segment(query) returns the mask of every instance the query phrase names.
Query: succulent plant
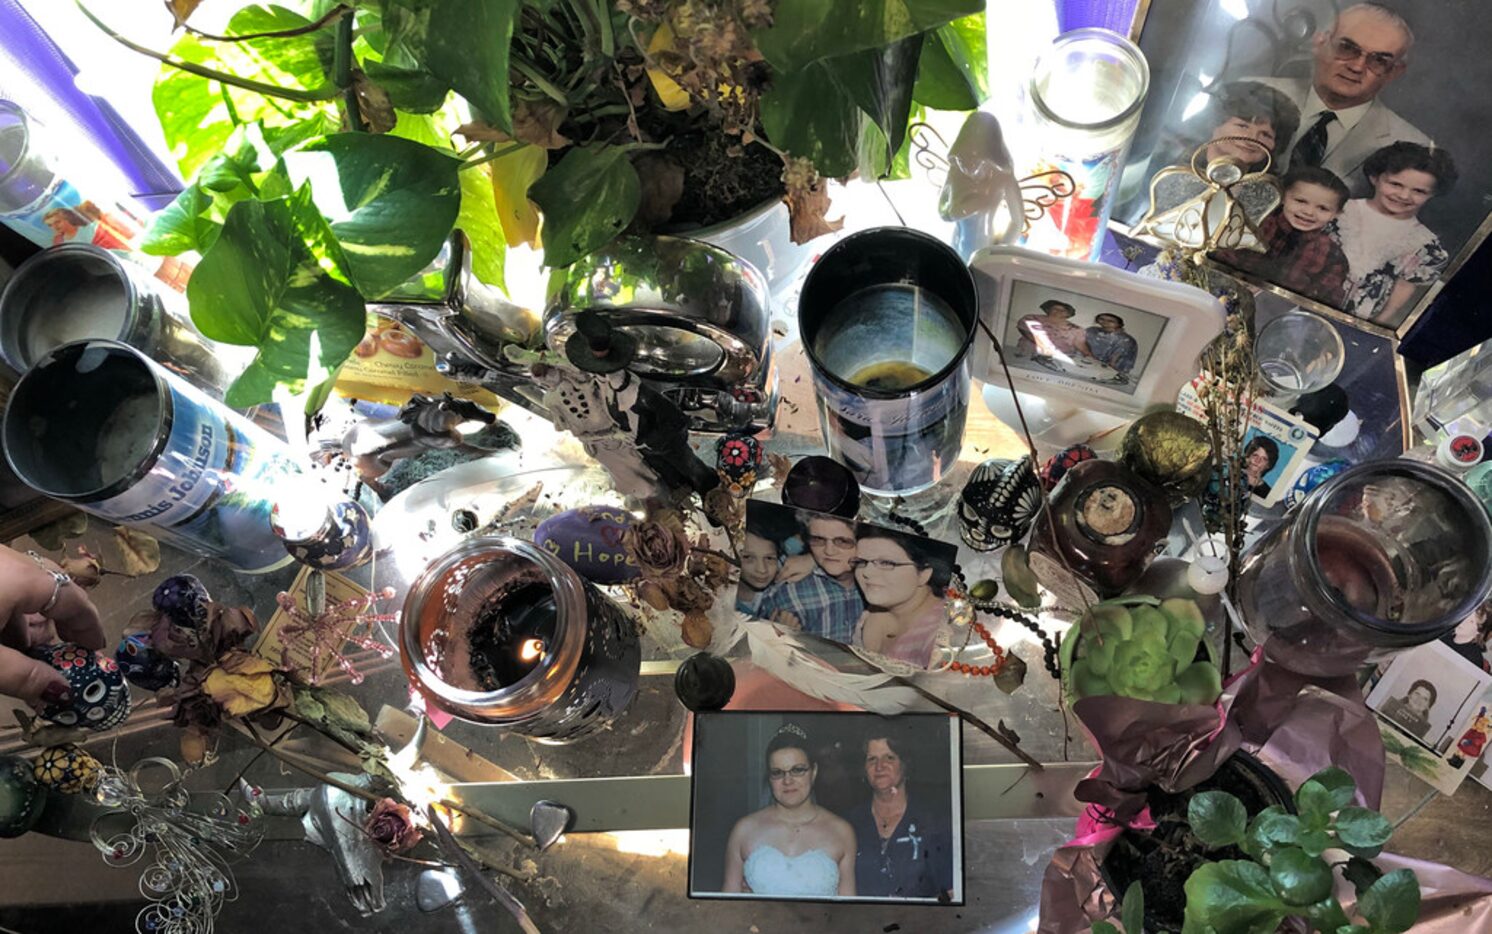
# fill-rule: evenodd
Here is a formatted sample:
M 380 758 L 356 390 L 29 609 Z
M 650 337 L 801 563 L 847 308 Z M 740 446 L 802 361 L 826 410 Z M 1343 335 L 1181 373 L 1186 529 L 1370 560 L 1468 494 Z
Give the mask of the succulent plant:
M 1063 654 L 1066 688 L 1071 699 L 1105 695 L 1116 695 L 1166 703 L 1211 704 L 1221 693 L 1221 675 L 1212 660 L 1196 660 L 1199 647 L 1204 646 L 1205 619 L 1194 601 L 1178 598 L 1159 601 L 1152 597 L 1130 596 L 1094 604 L 1063 641 Z

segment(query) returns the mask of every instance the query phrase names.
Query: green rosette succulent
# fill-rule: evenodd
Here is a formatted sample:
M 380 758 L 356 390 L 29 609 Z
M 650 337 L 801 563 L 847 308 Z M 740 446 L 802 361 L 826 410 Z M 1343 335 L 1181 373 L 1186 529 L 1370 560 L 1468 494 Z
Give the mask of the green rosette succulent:
M 1064 685 L 1069 701 L 1092 696 L 1115 695 L 1165 703 L 1210 704 L 1221 694 L 1221 677 L 1207 647 L 1208 660 L 1196 660 L 1199 647 L 1204 646 L 1205 619 L 1194 601 L 1178 598 L 1159 601 L 1152 597 L 1130 596 L 1095 604 L 1067 634 L 1062 645 Z

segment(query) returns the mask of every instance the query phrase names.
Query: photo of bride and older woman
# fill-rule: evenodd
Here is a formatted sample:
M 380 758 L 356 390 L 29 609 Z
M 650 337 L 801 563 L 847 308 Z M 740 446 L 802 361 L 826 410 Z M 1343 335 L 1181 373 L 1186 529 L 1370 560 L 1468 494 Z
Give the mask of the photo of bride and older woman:
M 694 728 L 690 876 L 690 897 L 745 897 L 810 900 L 882 900 L 950 904 L 963 904 L 961 758 L 957 719 L 943 714 L 909 714 L 887 719 L 872 714 L 724 712 L 697 715 Z
M 747 505 L 736 608 L 749 615 L 866 650 L 870 653 L 920 668 L 933 667 L 948 634 L 945 594 L 956 558 L 957 546 L 828 514 L 808 512 L 753 499 Z
M 1278 207 L 1258 224 L 1258 250 L 1240 249 L 1212 253 L 1219 262 L 1374 324 L 1397 328 L 1488 217 L 1486 192 L 1492 191 L 1492 144 L 1481 130 L 1488 114 L 1485 96 L 1457 91 L 1492 77 L 1478 44 L 1489 24 L 1488 7 L 1472 0 L 1343 3 L 1326 18 L 1308 0 L 1281 0 L 1272 5 L 1248 2 L 1245 16 L 1212 17 L 1208 5 L 1196 5 L 1177 18 L 1152 8 L 1140 45 L 1177 88 L 1151 99 L 1125 172 L 1114 219 L 1136 224 L 1149 206 L 1149 180 L 1165 166 L 1190 163 L 1199 147 L 1198 167 L 1228 156 L 1248 170 L 1276 175 L 1283 193 Z M 1318 27 L 1302 40 L 1288 40 L 1275 27 L 1289 17 Z M 1226 47 L 1224 62 L 1201 60 Z M 1475 60 L 1475 77 L 1462 68 L 1464 60 Z

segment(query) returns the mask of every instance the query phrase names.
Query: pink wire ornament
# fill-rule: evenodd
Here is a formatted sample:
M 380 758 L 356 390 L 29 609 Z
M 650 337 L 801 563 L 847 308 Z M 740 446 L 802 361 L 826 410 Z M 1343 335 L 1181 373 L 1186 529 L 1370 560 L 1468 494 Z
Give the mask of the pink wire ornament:
M 324 659 L 330 656 L 345 673 L 352 684 L 360 684 L 365 677 L 342 648 L 348 643 L 388 659 L 396 650 L 376 636 L 375 628 L 378 624 L 396 622 L 397 614 L 369 613 L 379 601 L 390 599 L 396 594 L 391 586 L 377 591 L 360 595 L 328 605 L 321 612 L 313 614 L 301 608 L 288 592 L 280 592 L 276 597 L 278 605 L 290 618 L 282 630 L 281 667 L 293 676 L 303 676 L 312 686 L 319 683 Z M 311 659 L 308 671 L 296 662 L 293 654 L 303 647 Z

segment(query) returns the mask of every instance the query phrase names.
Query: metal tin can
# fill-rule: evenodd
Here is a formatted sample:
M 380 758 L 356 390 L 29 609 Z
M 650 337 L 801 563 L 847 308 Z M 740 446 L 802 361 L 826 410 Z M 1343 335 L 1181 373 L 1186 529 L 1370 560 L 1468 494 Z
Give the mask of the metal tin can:
M 904 494 L 930 487 L 952 469 L 960 453 L 970 391 L 971 368 L 969 353 L 977 329 L 978 303 L 973 277 L 955 252 L 931 236 L 905 228 L 879 228 L 851 235 L 830 248 L 808 274 L 797 311 L 802 342 L 811 364 L 824 439 L 831 457 L 849 467 L 861 487 L 871 493 Z
M 249 364 L 253 351 L 245 348 L 223 348 L 201 336 L 188 320 L 177 295 L 171 294 L 166 301 L 146 271 L 110 252 L 88 244 L 68 243 L 42 251 L 21 264 L 0 294 L 0 355 L 17 372 L 24 372 L 51 350 L 71 341 L 90 339 L 116 340 L 136 348 L 220 399 L 235 374 Z
M 431 704 L 474 723 L 501 726 L 546 743 L 570 742 L 604 727 L 623 712 L 637 692 L 641 655 L 637 629 L 619 607 L 555 556 L 528 541 L 486 536 L 469 540 L 433 561 L 409 589 L 399 622 L 401 657 L 408 678 Z
M 128 345 L 105 339 L 68 343 L 51 351 L 26 373 L 13 389 L 3 423 L 4 452 L 15 475 L 34 489 L 116 523 L 147 526 L 176 545 L 251 572 L 269 571 L 292 560 L 270 526 L 271 508 L 292 483 L 303 482 L 289 447 Z

